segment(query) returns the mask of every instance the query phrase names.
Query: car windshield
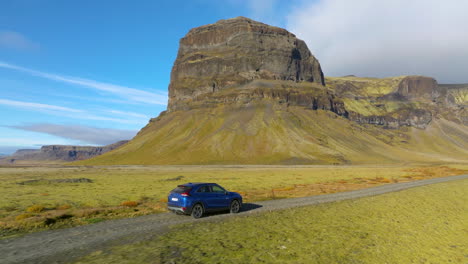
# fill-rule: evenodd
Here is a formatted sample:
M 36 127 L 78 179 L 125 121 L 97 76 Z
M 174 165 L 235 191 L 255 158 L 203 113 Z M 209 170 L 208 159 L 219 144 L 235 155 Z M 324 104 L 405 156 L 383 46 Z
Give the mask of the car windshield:
M 191 190 L 191 188 L 187 186 L 181 185 L 179 185 L 179 186 L 171 191 L 171 192 L 176 193 L 183 193 Z

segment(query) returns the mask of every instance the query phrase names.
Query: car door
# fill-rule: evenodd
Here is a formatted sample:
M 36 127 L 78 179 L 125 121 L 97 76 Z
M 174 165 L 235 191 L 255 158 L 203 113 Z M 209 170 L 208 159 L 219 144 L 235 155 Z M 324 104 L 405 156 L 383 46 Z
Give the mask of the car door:
M 205 186 L 200 186 L 196 192 L 196 193 L 198 197 L 203 203 L 205 207 L 205 210 L 210 210 L 216 208 L 216 198 L 214 194 L 212 193 L 211 186 L 207 185 L 203 185 Z
M 221 187 L 218 185 L 212 185 L 211 188 L 212 192 L 214 196 L 214 203 L 217 209 L 221 209 L 228 208 L 229 206 L 229 195 L 226 195 L 226 190 Z

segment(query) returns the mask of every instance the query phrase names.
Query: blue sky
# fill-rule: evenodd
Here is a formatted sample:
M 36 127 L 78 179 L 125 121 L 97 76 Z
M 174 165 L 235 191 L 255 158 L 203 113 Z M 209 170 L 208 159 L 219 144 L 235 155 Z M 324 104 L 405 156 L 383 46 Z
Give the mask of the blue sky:
M 191 28 L 238 16 L 245 16 L 270 24 L 286 28 L 305 40 L 314 54 L 320 59 L 326 75 L 354 74 L 379 77 L 406 74 L 423 74 L 433 76 L 444 82 L 468 82 L 466 74 L 457 71 L 461 68 L 467 69 L 468 54 L 466 34 L 462 26 L 466 20 L 463 10 L 467 10 L 463 1 L 448 0 L 444 8 L 438 8 L 438 1 L 420 1 L 427 10 L 421 10 L 421 5 L 415 5 L 419 12 L 432 13 L 435 21 L 412 17 L 411 9 L 396 20 L 366 15 L 369 6 L 384 13 L 409 6 L 404 0 L 388 1 L 392 5 L 386 6 L 385 0 L 378 5 L 369 0 L 346 1 L 342 0 L 292 1 L 268 0 L 228 0 L 224 1 L 206 0 L 180 1 L 116 1 L 2 0 L 0 4 L 0 142 L 0 153 L 10 153 L 19 148 L 36 148 L 42 145 L 55 144 L 102 145 L 129 138 L 166 108 L 168 87 L 171 68 L 176 56 L 179 41 Z M 432 41 L 429 46 L 427 40 L 429 34 L 437 34 L 447 42 Z M 428 67 L 436 61 L 441 67 Z M 356 33 L 359 37 L 364 42 L 356 42 Z M 349 15 L 357 12 L 360 17 Z M 396 61 L 395 56 L 405 58 Z M 427 22 L 432 26 L 427 30 Z M 404 42 L 398 37 L 406 37 Z
M 178 41 L 193 27 L 240 15 L 249 16 L 256 15 L 254 8 L 244 1 L 230 1 L 224 2 L 203 0 L 195 1 L 137 1 L 79 1 L 41 1 L 8 0 L 0 2 L 0 111 L 2 117 L 0 123 L 0 153 L 10 153 L 18 148 L 34 148 L 46 144 L 102 145 L 129 138 L 166 108 L 170 71 L 178 49 Z M 110 137 L 102 137 L 103 133 Z

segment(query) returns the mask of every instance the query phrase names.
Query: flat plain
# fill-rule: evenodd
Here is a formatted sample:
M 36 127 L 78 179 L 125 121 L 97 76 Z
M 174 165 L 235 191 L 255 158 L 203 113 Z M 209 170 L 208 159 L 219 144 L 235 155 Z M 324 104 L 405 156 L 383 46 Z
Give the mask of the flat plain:
M 383 166 L 109 166 L 43 167 L 10 167 L 0 168 L 0 238 L 20 235 L 29 232 L 94 223 L 109 219 L 132 217 L 165 211 L 166 198 L 169 191 L 179 184 L 190 182 L 216 182 L 231 191 L 241 192 L 246 202 L 316 195 L 360 189 L 385 184 L 456 175 L 467 174 L 468 164 L 431 165 Z
M 81 259 L 78 263 L 466 263 L 468 246 L 467 226 L 468 212 L 468 179 L 424 186 L 411 189 L 374 196 L 342 201 L 232 218 L 223 221 L 181 224 L 172 227 L 171 231 L 153 240 L 98 250 Z

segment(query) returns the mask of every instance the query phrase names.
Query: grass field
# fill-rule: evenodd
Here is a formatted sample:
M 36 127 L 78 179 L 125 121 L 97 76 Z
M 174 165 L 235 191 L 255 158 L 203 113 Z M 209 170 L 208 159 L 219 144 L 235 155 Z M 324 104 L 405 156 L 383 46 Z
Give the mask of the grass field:
M 387 166 L 130 166 L 98 167 L 60 167 L 0 168 L 0 237 L 7 237 L 22 233 L 46 229 L 72 226 L 98 222 L 107 219 L 128 217 L 165 211 L 167 193 L 177 185 L 188 182 L 217 182 L 229 190 L 241 192 L 246 201 L 254 201 L 315 195 L 365 188 L 382 184 L 461 174 L 467 173 L 468 165 L 453 165 L 449 166 L 409 167 Z M 81 182 L 66 182 L 72 179 L 88 179 Z
M 468 263 L 468 180 L 460 180 L 455 182 L 436 184 L 378 196 L 345 201 L 234 218 L 221 222 L 188 224 L 176 226 L 168 233 L 152 241 L 112 248 L 104 251 L 97 251 L 77 263 L 275 263 Z

